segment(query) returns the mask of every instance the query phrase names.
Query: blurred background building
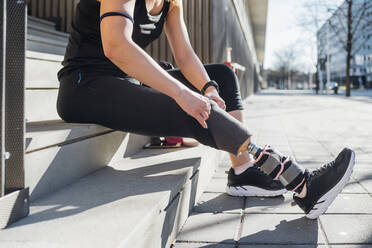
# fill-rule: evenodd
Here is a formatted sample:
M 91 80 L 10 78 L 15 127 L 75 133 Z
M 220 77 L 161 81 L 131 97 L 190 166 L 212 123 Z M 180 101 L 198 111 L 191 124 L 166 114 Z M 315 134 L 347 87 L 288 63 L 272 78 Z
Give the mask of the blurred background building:
M 347 28 L 348 19 L 347 14 L 348 3 L 345 1 L 335 10 L 329 10 L 334 12 L 332 15 L 317 32 L 318 66 L 318 77 L 321 89 L 327 83 L 336 82 L 344 86 L 346 74 L 346 62 Z M 351 22 L 352 43 L 350 69 L 350 76 L 352 88 L 370 88 L 372 85 L 372 30 L 371 26 L 372 22 L 372 1 L 368 0 L 353 0 Z
M 206 0 L 183 0 L 184 17 L 188 30 L 192 46 L 203 63 L 221 63 L 226 61 L 226 47 L 232 47 L 232 61 L 242 65 L 246 70 L 237 73 L 241 83 L 242 96 L 246 97 L 259 89 L 261 82 L 261 72 L 264 56 L 268 0 L 220 0 L 216 1 Z M 27 0 L 29 18 L 28 33 L 28 50 L 58 54 L 63 55 L 67 41 L 73 18 L 73 14 L 79 0 Z M 158 61 L 166 61 L 175 63 L 164 33 L 160 38 L 145 50 Z M 40 19 L 53 23 L 51 26 L 45 25 Z

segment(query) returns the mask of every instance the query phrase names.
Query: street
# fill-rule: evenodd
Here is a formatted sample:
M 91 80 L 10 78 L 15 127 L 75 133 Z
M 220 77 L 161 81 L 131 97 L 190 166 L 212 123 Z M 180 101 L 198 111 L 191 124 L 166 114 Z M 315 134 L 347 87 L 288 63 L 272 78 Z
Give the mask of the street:
M 316 95 L 309 91 L 289 91 L 267 90 L 248 98 L 246 102 L 246 125 L 254 135 L 253 141 L 261 146 L 269 143 L 283 153 L 292 156 L 298 163 L 307 168 L 316 168 L 333 159 L 345 147 L 351 147 L 356 153 L 356 165 L 350 181 L 342 192 L 328 209 L 328 211 L 317 220 L 307 220 L 298 206 L 291 206 L 292 194 L 288 192 L 284 196 L 272 198 L 247 197 L 243 198 L 227 196 L 224 192 L 226 181 L 226 171 L 230 167 L 227 155 L 225 156 L 208 187 L 178 236 L 174 248 L 209 247 L 227 248 L 238 247 L 304 247 L 335 247 L 339 248 L 354 247 L 372 247 L 372 105 L 372 98 L 365 96 L 358 96 L 347 99 L 343 96 L 323 95 Z

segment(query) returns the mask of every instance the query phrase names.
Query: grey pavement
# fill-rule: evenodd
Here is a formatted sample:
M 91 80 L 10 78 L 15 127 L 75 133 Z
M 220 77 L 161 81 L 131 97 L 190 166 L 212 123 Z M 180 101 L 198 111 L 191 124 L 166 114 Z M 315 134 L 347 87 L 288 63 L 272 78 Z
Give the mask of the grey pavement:
M 315 95 L 310 91 L 284 91 L 268 90 L 247 99 L 245 116 L 247 128 L 254 134 L 253 141 L 261 146 L 270 144 L 285 154 L 291 155 L 300 164 L 311 169 L 316 168 L 331 160 L 346 146 L 356 151 L 356 164 L 350 181 L 325 214 L 316 220 L 306 219 L 302 211 L 296 206 L 291 206 L 292 196 L 289 192 L 282 196 L 271 198 L 249 197 L 231 197 L 224 193 L 226 182 L 226 171 L 231 167 L 226 153 L 213 178 L 179 234 L 172 248 L 182 248 L 205 247 L 211 248 L 256 247 L 264 248 L 283 247 L 303 248 L 307 247 L 362 248 L 372 247 L 372 98 L 361 93 L 350 98 L 328 95 Z

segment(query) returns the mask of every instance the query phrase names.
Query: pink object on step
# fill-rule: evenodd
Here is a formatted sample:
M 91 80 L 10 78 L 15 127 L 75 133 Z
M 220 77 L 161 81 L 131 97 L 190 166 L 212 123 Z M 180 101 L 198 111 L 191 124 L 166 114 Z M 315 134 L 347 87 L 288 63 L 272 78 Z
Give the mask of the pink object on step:
M 169 143 L 174 144 L 181 143 L 183 142 L 183 138 L 181 137 L 165 137 L 166 142 Z

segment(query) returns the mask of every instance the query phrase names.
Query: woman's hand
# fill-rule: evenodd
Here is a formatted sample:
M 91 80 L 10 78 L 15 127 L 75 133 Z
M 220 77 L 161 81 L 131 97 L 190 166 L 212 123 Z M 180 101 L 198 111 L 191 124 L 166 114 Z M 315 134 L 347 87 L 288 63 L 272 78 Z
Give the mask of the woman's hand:
M 180 107 L 188 114 L 197 120 L 203 128 L 208 128 L 206 122 L 206 121 L 209 117 L 210 112 L 211 110 L 211 106 L 209 100 L 205 97 L 199 94 L 188 89 L 184 89 L 178 95 L 175 99 L 175 100 Z
M 216 102 L 221 109 L 226 110 L 226 106 L 224 101 L 219 95 L 217 90 L 213 86 L 209 86 L 206 91 L 204 96 Z

